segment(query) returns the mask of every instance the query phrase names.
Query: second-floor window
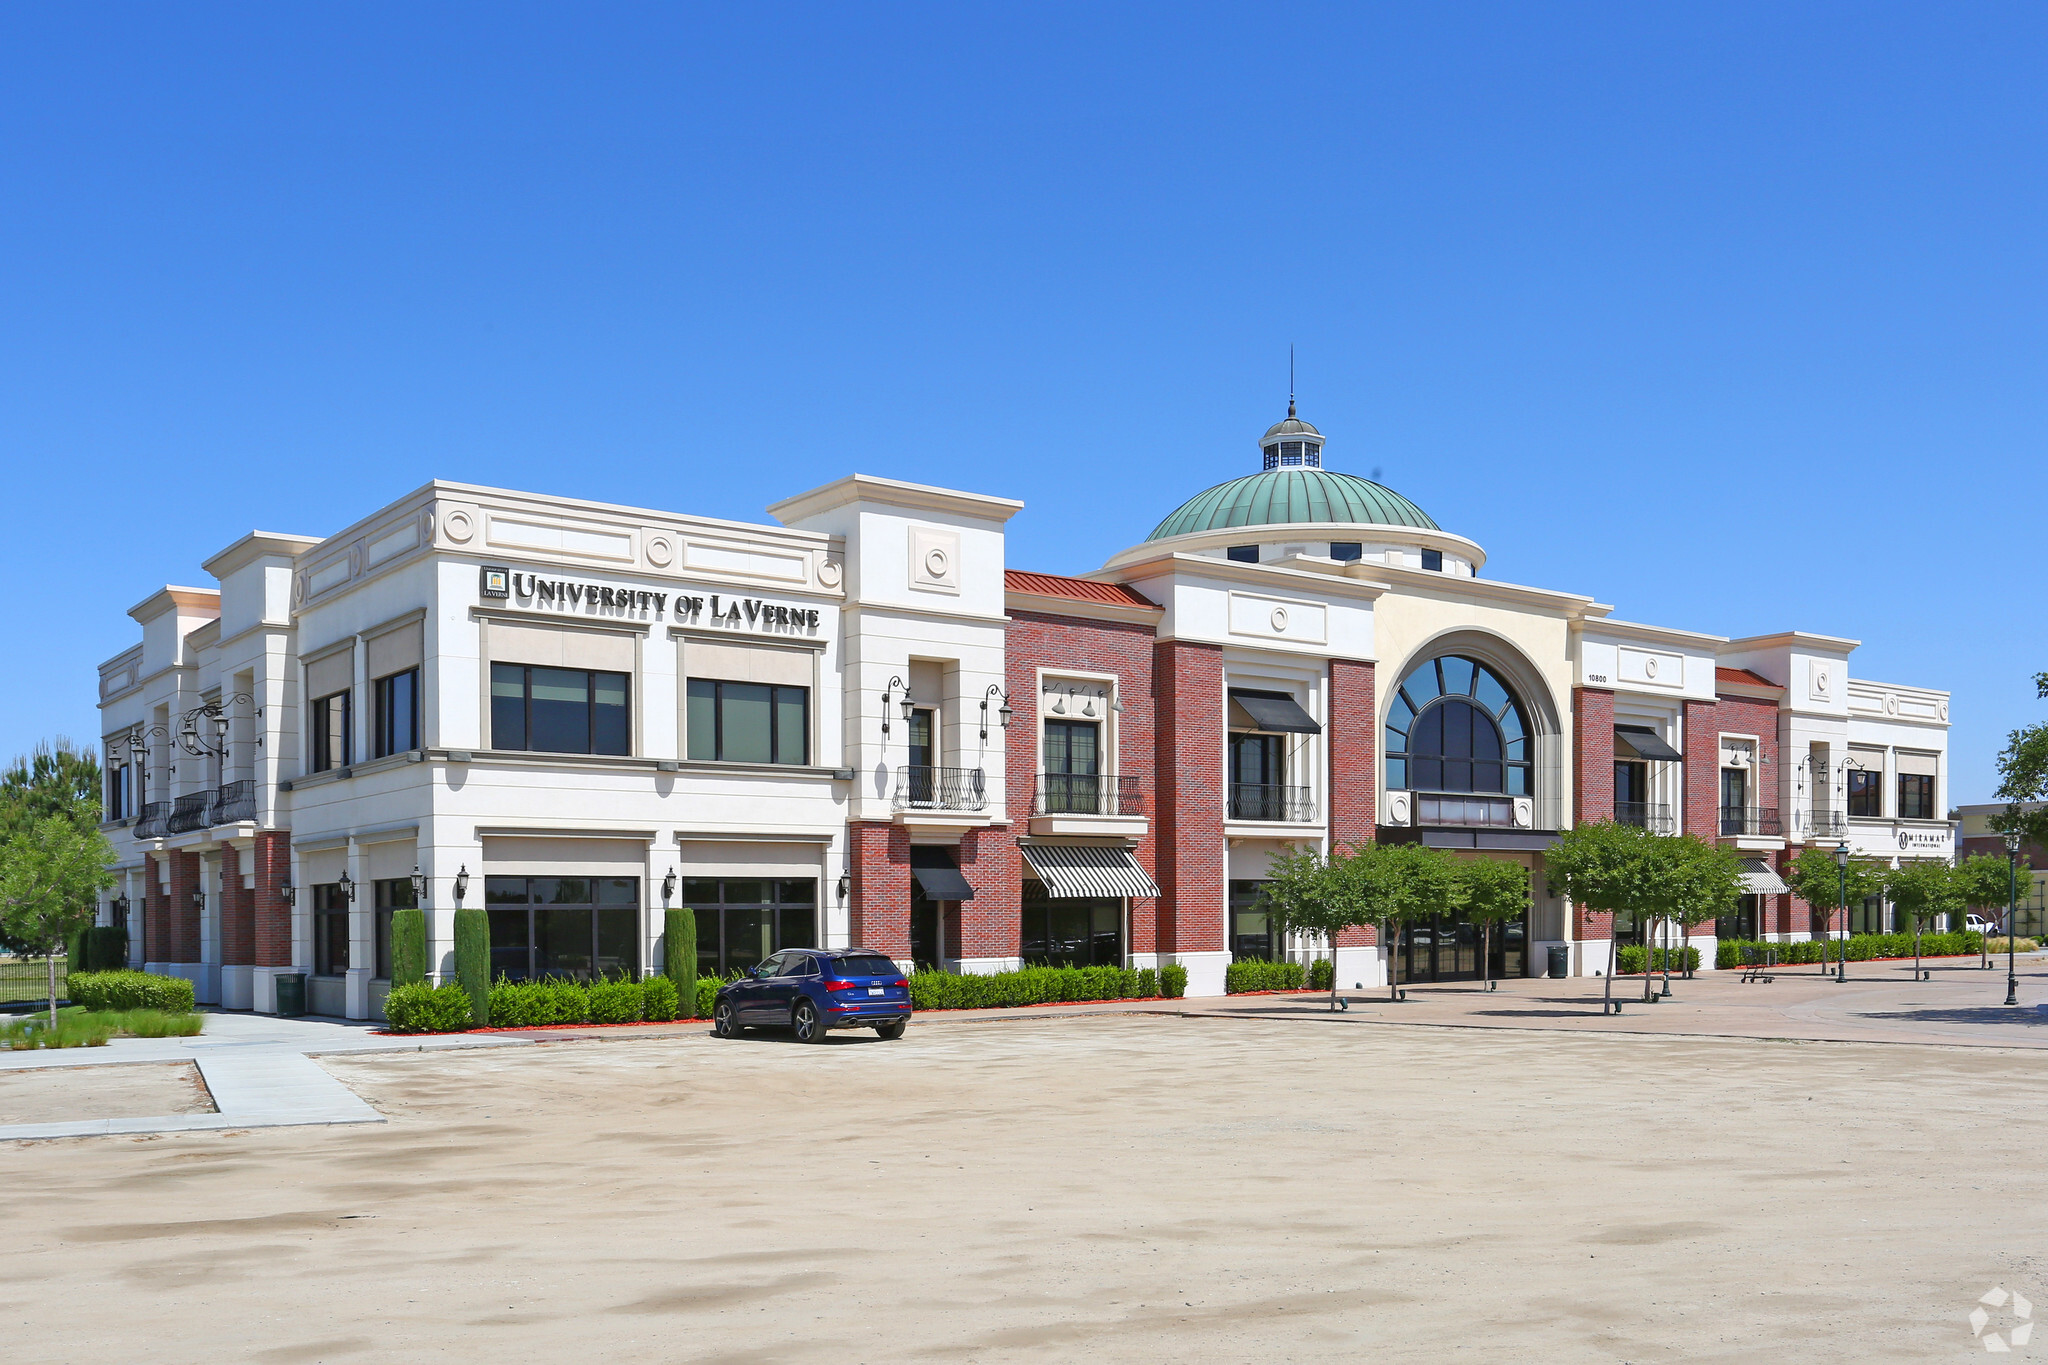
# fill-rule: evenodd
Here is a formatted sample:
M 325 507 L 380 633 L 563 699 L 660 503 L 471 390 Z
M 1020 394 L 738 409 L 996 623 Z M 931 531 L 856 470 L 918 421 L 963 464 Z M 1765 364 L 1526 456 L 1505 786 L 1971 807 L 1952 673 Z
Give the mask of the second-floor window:
M 1048 721 L 1045 726 L 1043 745 L 1043 778 L 1045 810 L 1049 813 L 1093 814 L 1098 809 L 1100 777 L 1100 726 L 1098 722 Z
M 494 663 L 491 669 L 491 742 L 494 749 L 570 753 L 621 755 L 630 753 L 629 678 L 625 673 Z
M 1934 776 L 1925 774 L 1901 774 L 1898 778 L 1898 817 L 1904 819 L 1933 819 L 1935 806 Z
M 127 766 L 111 766 L 106 769 L 106 795 L 102 819 L 111 820 L 126 818 L 128 812 L 128 781 L 130 770 Z
M 808 687 L 690 678 L 687 688 L 687 758 L 694 760 L 801 765 L 808 764 Z
M 418 688 L 419 671 L 415 668 L 377 679 L 374 684 L 375 724 L 373 758 L 409 751 L 420 747 L 420 715 Z
M 1883 816 L 1882 803 L 1883 775 L 1881 771 L 1869 769 L 1851 769 L 1847 774 L 1847 812 L 1850 817 L 1879 818 Z
M 346 690 L 313 700 L 311 708 L 311 771 L 319 772 L 347 765 L 350 760 L 352 737 L 352 694 Z

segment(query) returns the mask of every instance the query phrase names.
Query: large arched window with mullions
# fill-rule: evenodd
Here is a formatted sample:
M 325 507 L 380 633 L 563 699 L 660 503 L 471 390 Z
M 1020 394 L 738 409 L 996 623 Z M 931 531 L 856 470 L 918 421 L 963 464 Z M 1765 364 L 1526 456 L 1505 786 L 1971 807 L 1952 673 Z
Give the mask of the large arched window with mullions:
M 1531 735 L 1521 703 L 1493 669 L 1467 656 L 1444 656 L 1422 663 L 1403 679 L 1389 708 L 1385 732 L 1387 787 L 1421 792 L 1478 793 L 1523 796 L 1531 794 Z

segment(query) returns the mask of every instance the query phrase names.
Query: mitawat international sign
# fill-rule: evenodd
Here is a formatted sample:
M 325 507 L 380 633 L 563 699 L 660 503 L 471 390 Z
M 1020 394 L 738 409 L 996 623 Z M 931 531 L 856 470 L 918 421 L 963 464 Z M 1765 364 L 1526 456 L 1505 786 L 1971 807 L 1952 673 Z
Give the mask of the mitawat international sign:
M 819 629 L 821 610 L 760 599 L 719 594 L 698 595 L 665 593 L 635 588 L 562 579 L 495 566 L 481 568 L 480 596 L 485 599 L 512 600 L 532 609 L 565 613 L 614 614 L 658 619 L 667 617 L 679 623 L 737 630 L 787 631 Z

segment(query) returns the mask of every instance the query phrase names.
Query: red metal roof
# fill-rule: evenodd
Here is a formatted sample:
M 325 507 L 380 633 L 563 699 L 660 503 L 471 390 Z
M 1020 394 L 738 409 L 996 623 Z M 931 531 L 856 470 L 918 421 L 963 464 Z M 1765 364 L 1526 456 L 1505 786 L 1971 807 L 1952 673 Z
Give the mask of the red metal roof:
M 1716 667 L 1716 685 L 1735 685 L 1783 690 L 1779 685 L 1748 669 Z
M 1127 606 L 1137 606 L 1156 609 L 1156 604 L 1125 585 L 1026 571 L 1005 569 L 1005 586 L 1008 591 Z

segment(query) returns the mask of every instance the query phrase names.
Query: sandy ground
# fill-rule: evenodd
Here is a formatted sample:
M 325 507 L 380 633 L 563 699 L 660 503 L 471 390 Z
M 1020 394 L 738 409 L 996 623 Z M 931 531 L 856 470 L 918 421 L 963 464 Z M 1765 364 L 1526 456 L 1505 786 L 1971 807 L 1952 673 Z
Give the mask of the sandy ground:
M 3 1296 L 15 1360 L 929 1360 L 1933 1360 L 1982 1357 L 1966 1319 L 1979 1294 L 2001 1284 L 2048 1306 L 2048 1178 L 2037 1150 L 2048 1072 L 2039 1052 L 1346 1025 L 1340 1021 L 1134 1016 L 919 1025 L 895 1045 L 849 1036 L 822 1047 L 689 1037 L 327 1060 L 326 1066 L 394 1119 L 390 1125 L 22 1144 L 9 1148 L 12 1254 Z
M 9 1124 L 215 1112 L 196 1066 L 189 1061 L 65 1067 L 0 1072 L 0 1123 Z

